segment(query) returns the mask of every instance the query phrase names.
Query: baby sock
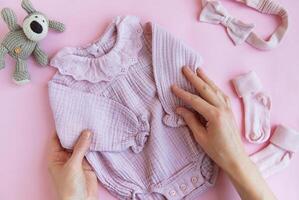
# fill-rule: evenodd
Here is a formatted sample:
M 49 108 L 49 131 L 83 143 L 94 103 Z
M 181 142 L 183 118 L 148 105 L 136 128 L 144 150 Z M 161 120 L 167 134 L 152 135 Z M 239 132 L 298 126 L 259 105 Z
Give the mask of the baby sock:
M 271 99 L 266 93 L 262 91 L 262 85 L 260 81 L 255 72 L 252 71 L 248 73 L 238 77 L 233 80 L 233 84 L 238 96 L 243 99 L 244 110 L 245 132 L 245 136 L 248 141 L 252 143 L 262 143 L 268 140 L 270 136 L 270 117 Z
M 294 154 L 299 148 L 299 133 L 294 130 L 284 126 L 280 125 L 276 129 L 273 135 L 270 140 L 270 144 L 260 151 L 251 156 L 252 161 L 256 163 L 257 166 L 265 178 L 270 176 L 275 173 L 287 167 L 290 161 Z

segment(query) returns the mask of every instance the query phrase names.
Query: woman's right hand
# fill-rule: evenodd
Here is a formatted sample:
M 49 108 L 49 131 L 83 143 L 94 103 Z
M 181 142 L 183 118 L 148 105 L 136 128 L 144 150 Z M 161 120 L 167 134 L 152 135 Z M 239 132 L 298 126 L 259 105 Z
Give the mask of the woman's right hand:
M 185 76 L 195 88 L 200 95 L 195 95 L 183 90 L 177 86 L 173 86 L 172 90 L 175 95 L 191 106 L 204 117 L 207 122 L 206 124 L 202 124 L 194 112 L 182 107 L 177 108 L 177 113 L 182 116 L 193 133 L 196 140 L 211 158 L 224 170 L 228 172 L 232 169 L 232 167 L 249 159 L 244 149 L 232 110 L 229 98 L 204 74 L 202 70 L 198 70 L 196 75 L 187 67 L 183 67 L 183 73 Z
M 243 146 L 231 107 L 230 101 L 228 97 L 204 74 L 202 70 L 197 70 L 196 74 L 191 71 L 189 67 L 183 67 L 183 73 L 187 79 L 194 87 L 199 94 L 199 95 L 190 93 L 174 85 L 172 88 L 174 94 L 192 107 L 197 112 L 194 112 L 182 107 L 177 108 L 176 112 L 183 117 L 186 123 L 191 130 L 196 140 L 210 157 L 226 172 L 243 200 L 275 200 L 276 198 L 268 187 L 255 165 L 247 155 Z M 198 115 L 198 113 L 205 118 L 206 123 L 202 123 Z

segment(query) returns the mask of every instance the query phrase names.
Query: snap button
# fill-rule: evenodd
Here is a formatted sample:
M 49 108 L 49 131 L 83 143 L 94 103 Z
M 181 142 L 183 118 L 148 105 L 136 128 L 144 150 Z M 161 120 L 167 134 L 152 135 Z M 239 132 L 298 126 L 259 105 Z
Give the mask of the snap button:
M 196 176 L 195 176 L 191 178 L 192 183 L 197 183 L 198 179 Z
M 180 187 L 181 190 L 184 191 L 188 188 L 187 187 L 186 184 L 181 184 Z
M 112 76 L 109 75 L 107 78 L 110 80 L 112 79 Z
M 176 191 L 174 190 L 172 190 L 168 193 L 172 196 L 175 196 L 176 195 Z

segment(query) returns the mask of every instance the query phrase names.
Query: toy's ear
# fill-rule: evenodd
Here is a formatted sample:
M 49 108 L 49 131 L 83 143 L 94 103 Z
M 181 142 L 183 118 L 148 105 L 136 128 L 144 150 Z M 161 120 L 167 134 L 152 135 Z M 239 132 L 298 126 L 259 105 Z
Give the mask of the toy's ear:
M 63 32 L 65 29 L 65 25 L 62 23 L 57 21 L 51 20 L 49 20 L 49 28 L 59 32 Z
M 36 11 L 33 6 L 31 2 L 29 1 L 31 0 L 22 0 L 22 8 L 29 14 L 30 14 L 34 12 L 36 12 Z

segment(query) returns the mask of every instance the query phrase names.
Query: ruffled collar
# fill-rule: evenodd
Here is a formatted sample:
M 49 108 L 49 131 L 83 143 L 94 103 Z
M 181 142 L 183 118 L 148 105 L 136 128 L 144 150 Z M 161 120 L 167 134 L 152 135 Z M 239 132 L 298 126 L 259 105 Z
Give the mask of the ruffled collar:
M 109 81 L 119 74 L 125 73 L 128 67 L 138 62 L 138 54 L 143 46 L 142 40 L 143 30 L 138 17 L 132 16 L 127 16 L 123 18 L 117 16 L 108 27 L 102 37 L 98 40 L 83 47 L 65 48 L 58 53 L 51 61 L 51 66 L 58 68 L 59 72 L 62 74 L 71 76 L 77 80 L 85 80 L 94 83 L 102 81 Z

